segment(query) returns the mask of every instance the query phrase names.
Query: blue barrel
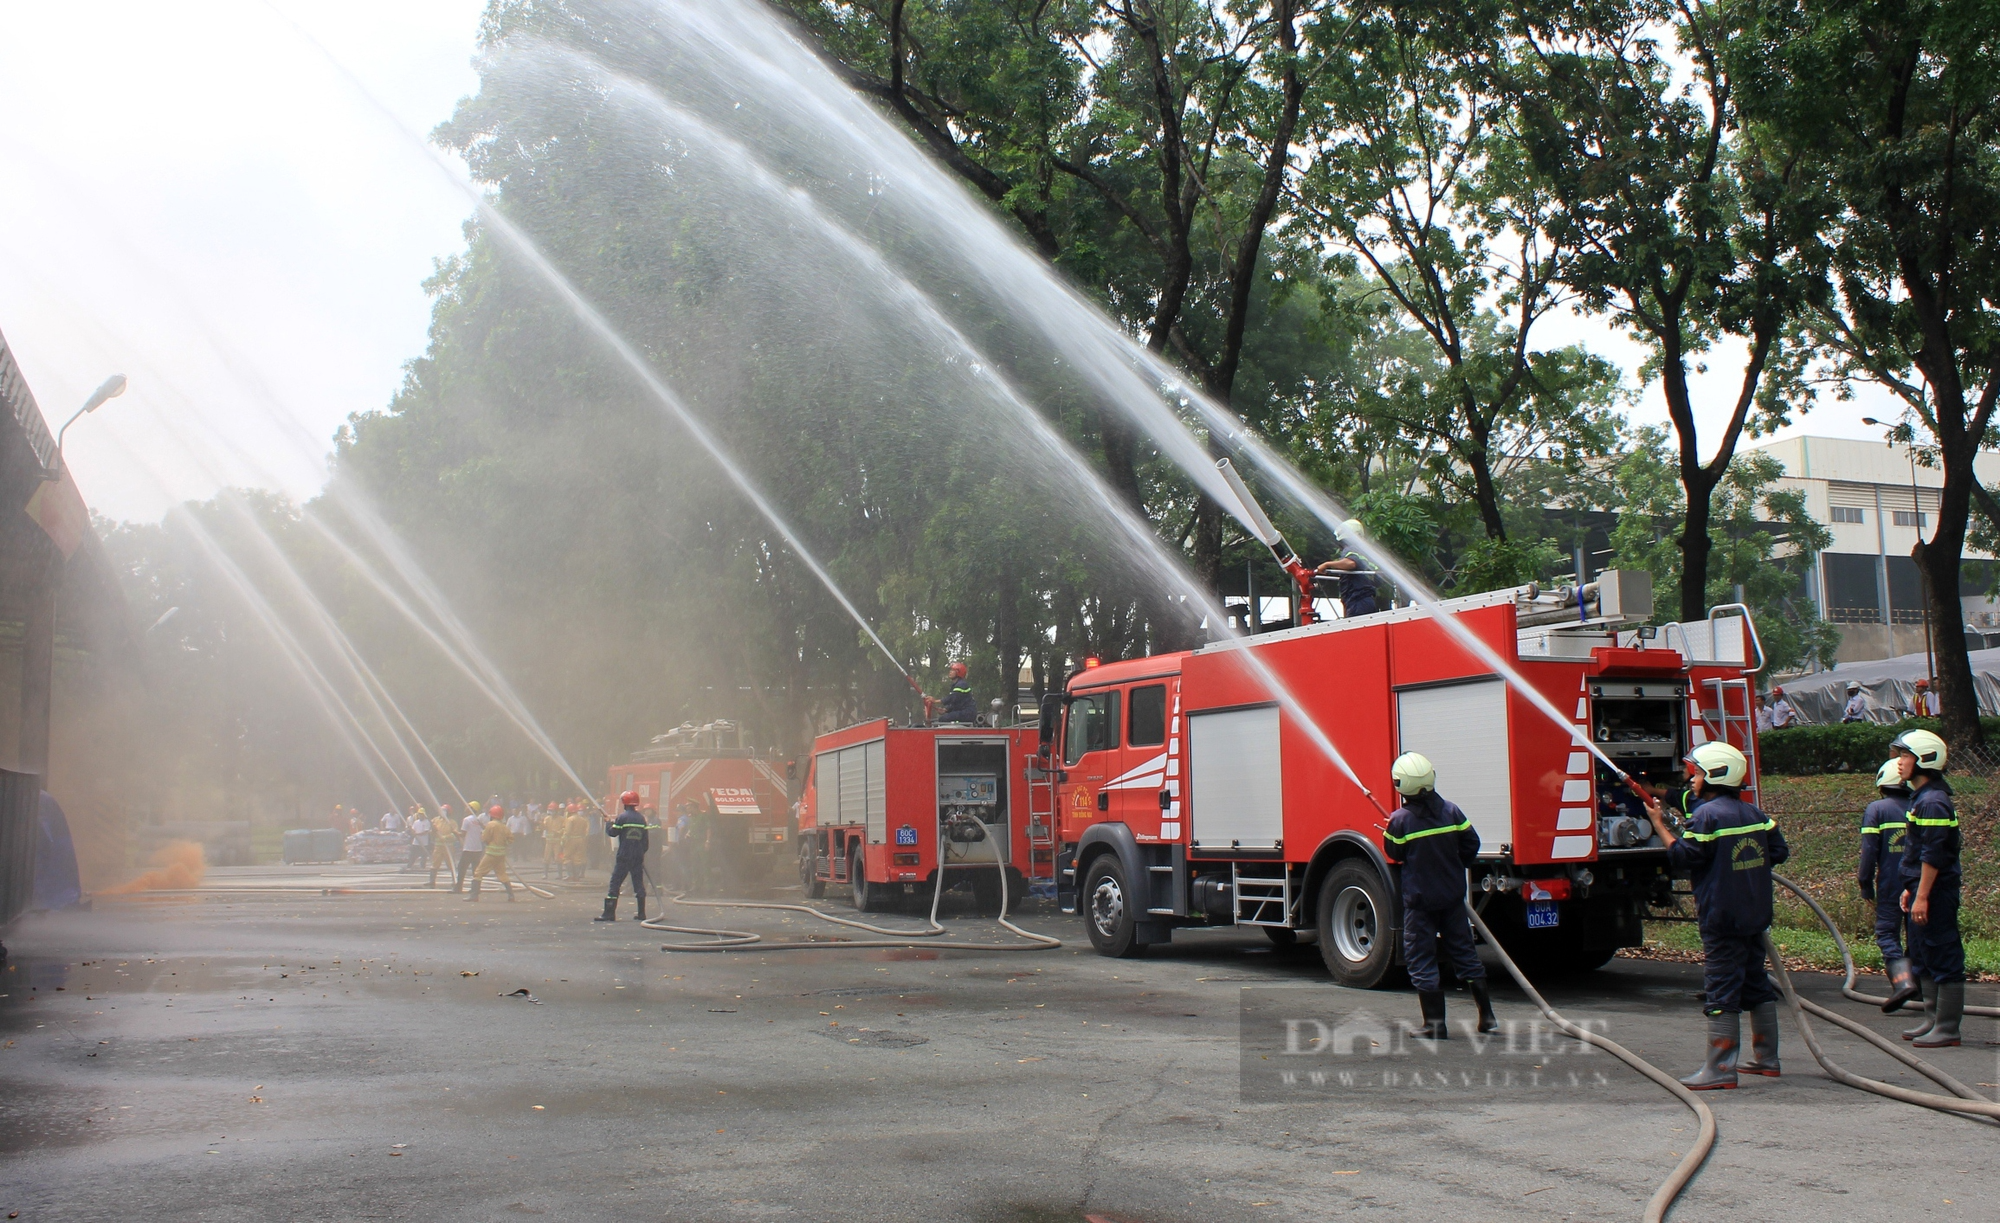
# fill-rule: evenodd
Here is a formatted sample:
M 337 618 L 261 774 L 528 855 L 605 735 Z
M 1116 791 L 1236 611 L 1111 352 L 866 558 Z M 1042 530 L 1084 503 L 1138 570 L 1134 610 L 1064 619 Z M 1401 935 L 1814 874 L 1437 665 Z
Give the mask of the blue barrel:
M 305 829 L 286 830 L 283 835 L 282 850 L 282 861 L 286 864 L 296 864 L 313 860 L 313 831 Z

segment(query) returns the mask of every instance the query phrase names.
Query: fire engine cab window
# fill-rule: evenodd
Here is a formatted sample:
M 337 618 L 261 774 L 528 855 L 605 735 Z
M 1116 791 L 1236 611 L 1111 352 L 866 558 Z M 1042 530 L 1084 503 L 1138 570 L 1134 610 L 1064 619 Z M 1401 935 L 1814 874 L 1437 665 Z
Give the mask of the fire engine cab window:
M 1120 693 L 1115 690 L 1071 698 L 1065 733 L 1065 764 L 1074 765 L 1087 752 L 1117 748 L 1120 705 Z
M 1166 740 L 1166 697 L 1164 684 L 1132 688 L 1129 701 L 1128 745 L 1134 747 L 1163 745 Z

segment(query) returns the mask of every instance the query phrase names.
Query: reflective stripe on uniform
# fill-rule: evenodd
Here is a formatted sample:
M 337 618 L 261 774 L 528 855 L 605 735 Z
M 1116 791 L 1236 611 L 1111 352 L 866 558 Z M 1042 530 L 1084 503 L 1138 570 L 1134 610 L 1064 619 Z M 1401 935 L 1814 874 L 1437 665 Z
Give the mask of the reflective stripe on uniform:
M 1955 815 L 1948 819 L 1932 819 L 1917 817 L 1912 812 L 1907 818 L 1908 824 L 1924 827 L 1956 827 L 1960 824 Z
M 1889 822 L 1875 826 L 1865 826 L 1860 830 L 1864 834 L 1880 833 L 1886 830 L 1905 828 L 1905 824 L 1901 822 Z
M 1774 821 L 1768 819 L 1762 823 L 1722 829 L 1707 833 L 1701 833 L 1690 831 L 1685 834 L 1687 839 L 1703 842 L 1711 841 L 1725 836 L 1740 835 L 1772 830 L 1775 826 Z
M 1430 836 L 1467 830 L 1471 827 L 1469 819 L 1454 825 L 1418 831 L 1399 837 L 1385 831 L 1385 838 L 1392 843 L 1403 844 L 1409 841 Z

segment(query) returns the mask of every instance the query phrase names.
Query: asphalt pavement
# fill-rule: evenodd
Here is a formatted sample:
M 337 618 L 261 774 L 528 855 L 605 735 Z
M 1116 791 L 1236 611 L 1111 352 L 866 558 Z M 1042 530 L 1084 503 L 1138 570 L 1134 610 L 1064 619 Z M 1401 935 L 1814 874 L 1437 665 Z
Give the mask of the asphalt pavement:
M 1058 951 L 848 950 L 672 954 L 635 923 L 592 924 L 599 902 L 588 887 L 516 902 L 399 892 L 322 896 L 315 882 L 398 885 L 394 876 L 298 871 L 209 891 L 100 903 L 92 911 L 28 916 L 5 933 L 12 957 L 0 979 L 0 1213 L 23 1220 L 559 1219 L 1056 1221 L 1376 1218 L 1632 1219 L 1693 1136 L 1691 1113 L 1622 1065 L 1552 1036 L 1510 984 L 1494 990 L 1506 1033 L 1482 1043 L 1464 1026 L 1444 1053 L 1403 1037 L 1417 1010 L 1408 991 L 1345 991 L 1328 984 L 1313 947 L 1278 950 L 1253 932 L 1188 932 L 1137 960 L 1093 955 L 1075 919 L 1042 910 L 1021 923 L 1066 940 Z M 1722 1140 L 1673 1217 L 1823 1220 L 2000 1218 L 2000 1129 L 1883 1100 L 1832 1083 L 1814 1066 L 1786 1016 L 1785 1077 L 1710 1095 Z M 1677 1074 L 1693 1069 L 1702 1053 L 1696 967 L 1620 959 L 1595 975 L 1548 984 L 1554 1004 Z M 855 936 L 795 914 L 669 908 L 670 921 L 762 931 L 775 938 Z M 1967 1020 L 1968 1045 L 1936 1057 L 1961 1080 L 2000 1083 L 1995 1022 Z M 1823 1037 L 1852 1070 L 1915 1086 L 1926 1084 L 1844 1033 Z M 1806 994 L 1890 1032 L 1906 1023 L 1839 1000 L 1833 977 L 1799 974 Z M 950 916 L 954 938 L 1006 939 L 990 920 Z M 1453 1021 L 1470 1020 L 1470 1002 L 1452 995 Z

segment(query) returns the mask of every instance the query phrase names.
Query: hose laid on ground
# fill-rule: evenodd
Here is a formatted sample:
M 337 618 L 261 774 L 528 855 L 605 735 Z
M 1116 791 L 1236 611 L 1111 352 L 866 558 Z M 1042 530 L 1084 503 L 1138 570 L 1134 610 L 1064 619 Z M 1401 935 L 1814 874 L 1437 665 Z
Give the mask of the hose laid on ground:
M 1848 944 L 1833 920 L 1819 903 L 1798 884 L 1774 872 L 1772 880 L 1788 889 L 1807 905 L 1823 924 L 1834 940 L 1843 960 L 1845 975 L 1841 988 L 1842 994 L 1851 1000 L 1878 1006 L 1886 1002 L 1887 997 L 1865 994 L 1854 988 L 1858 971 Z M 1966 1015 L 2000 1018 L 2000 1007 L 1976 1006 L 1969 1005 L 1964 1009 Z M 1913 1000 L 1904 1009 L 1927 1010 L 1930 1004 Z
M 1764 940 L 1774 974 L 1785 997 L 1791 1006 L 1803 1040 L 1821 1066 L 1831 1078 L 1846 1085 L 1904 1102 L 1945 1112 L 1976 1118 L 2000 1118 L 2000 1104 L 1975 1096 L 1968 1098 L 1921 1092 L 1853 1074 L 1834 1063 L 1826 1056 L 1806 1018 L 1808 1004 L 1802 1004 L 1793 987 L 1776 943 L 1767 932 Z
M 661 944 L 662 952 L 719 952 L 755 947 L 762 950 L 889 948 L 903 949 L 931 945 L 969 951 L 1031 951 L 1056 949 L 1063 945 L 1058 939 L 1023 929 L 1008 920 L 1006 866 L 996 851 L 995 864 L 1000 874 L 1001 902 L 998 924 L 1031 942 L 1026 946 L 1014 943 L 972 943 L 947 940 L 936 944 L 923 943 L 949 932 L 936 918 L 945 884 L 945 866 L 940 860 L 927 929 L 920 931 L 902 931 L 835 916 L 808 905 L 736 900 L 689 900 L 682 894 L 665 895 L 670 902 L 686 906 L 769 909 L 801 912 L 832 923 L 899 937 L 885 940 L 846 940 L 767 942 L 756 932 L 672 925 L 653 918 L 640 923 L 649 930 L 710 936 L 710 942 Z
M 1690 1149 L 1648 1201 L 1643 1217 L 1646 1223 L 1661 1223 L 1675 1200 L 1702 1165 L 1715 1144 L 1717 1133 L 1715 1116 L 1708 1106 L 1670 1074 L 1656 1067 L 1614 1041 L 1572 1023 L 1553 1008 L 1523 974 L 1468 899 L 1466 909 L 1478 931 L 1523 992 L 1550 1022 L 1577 1040 L 1602 1048 L 1671 1093 L 1695 1114 L 1699 1122 L 1698 1136 Z

